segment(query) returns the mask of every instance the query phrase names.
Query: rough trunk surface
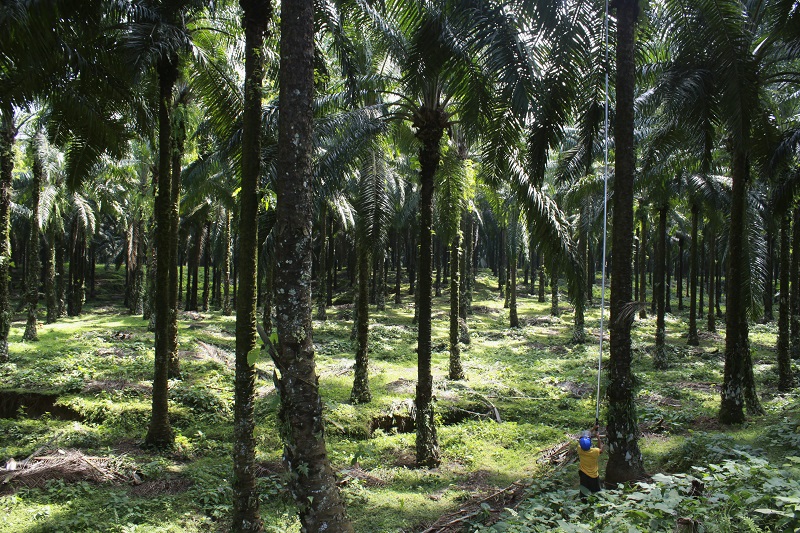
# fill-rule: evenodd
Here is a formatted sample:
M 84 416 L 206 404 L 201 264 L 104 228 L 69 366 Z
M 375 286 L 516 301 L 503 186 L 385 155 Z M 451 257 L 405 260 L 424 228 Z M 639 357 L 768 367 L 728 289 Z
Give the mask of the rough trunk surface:
M 355 404 L 371 402 L 371 394 L 369 386 L 369 373 L 368 369 L 369 363 L 368 343 L 369 325 L 369 270 L 370 256 L 367 243 L 362 241 L 366 239 L 362 234 L 361 241 L 357 244 L 358 266 L 358 293 L 356 302 L 357 310 L 355 318 L 355 329 L 357 344 L 354 372 L 354 382 L 351 392 L 350 401 Z
M 699 239 L 698 235 L 699 213 L 699 209 L 697 205 L 692 205 L 691 211 L 692 221 L 690 251 L 690 297 L 689 328 L 687 344 L 691 346 L 699 346 L 699 338 L 697 328 L 697 295 L 699 272 Z
M 719 416 L 721 422 L 727 424 L 742 423 L 745 418 L 745 383 L 747 371 L 747 361 L 750 357 L 749 350 L 748 324 L 746 314 L 747 295 L 743 289 L 745 285 L 744 258 L 746 251 L 743 240 L 746 234 L 744 221 L 745 211 L 747 171 L 747 155 L 738 149 L 732 156 L 732 181 L 731 208 L 728 253 L 727 293 L 725 360 L 724 375 Z
M 417 128 L 417 136 L 423 144 L 420 150 L 420 180 L 421 184 L 419 205 L 420 217 L 418 300 L 418 381 L 416 391 L 416 458 L 418 466 L 437 467 L 441 461 L 435 422 L 433 399 L 433 381 L 431 365 L 432 247 L 432 206 L 434 187 L 434 176 L 440 160 L 440 142 L 447 124 L 446 115 L 442 109 L 423 107 L 417 111 L 414 124 Z
M 159 131 L 158 135 L 159 149 L 159 164 L 157 190 L 154 206 L 156 261 L 156 273 L 153 308 L 155 319 L 155 353 L 151 419 L 145 441 L 146 445 L 159 448 L 170 446 L 175 441 L 168 414 L 168 375 L 170 358 L 169 323 L 173 311 L 169 307 L 170 295 L 170 276 L 172 261 L 170 242 L 171 238 L 170 225 L 171 179 L 171 112 L 172 90 L 177 79 L 177 65 L 167 57 L 159 61 L 158 69 L 159 77 Z
M 617 4 L 618 37 L 616 56 L 617 71 L 616 78 L 617 101 L 614 128 L 616 144 L 615 180 L 613 203 L 613 228 L 611 276 L 613 280 L 610 302 L 610 356 L 608 374 L 608 415 L 607 433 L 609 453 L 606 474 L 607 483 L 619 483 L 641 478 L 644 474 L 642 457 L 638 444 L 639 432 L 634 400 L 635 380 L 631 368 L 631 329 L 633 315 L 628 308 L 632 300 L 631 259 L 633 228 L 633 187 L 635 167 L 634 134 L 634 95 L 635 85 L 634 30 L 638 0 L 620 0 Z
M 44 178 L 44 169 L 40 153 L 41 145 L 43 141 L 41 132 L 35 136 L 33 151 L 32 177 L 31 220 L 27 251 L 28 255 L 27 284 L 27 323 L 22 339 L 29 341 L 38 341 L 37 322 L 37 310 L 39 298 L 39 281 L 41 266 L 40 262 L 39 237 L 40 230 L 39 215 L 39 208 L 41 189 Z
M 655 351 L 653 361 L 655 368 L 661 370 L 666 369 L 668 364 L 665 340 L 666 335 L 665 314 L 666 307 L 665 300 L 669 296 L 665 288 L 666 234 L 667 207 L 663 206 L 658 209 L 659 221 L 656 247 L 653 288 L 653 297 L 656 302 L 657 312 L 655 343 Z
M 280 55 L 280 111 L 276 186 L 278 201 L 275 229 L 276 233 L 276 297 L 278 345 L 274 357 L 280 376 L 278 384 L 281 401 L 281 415 L 284 443 L 284 457 L 291 480 L 291 490 L 298 509 L 302 532 L 352 532 L 327 454 L 321 400 L 316 372 L 311 318 L 312 196 L 312 117 L 314 46 L 314 0 L 296 0 L 282 3 Z
M 12 108 L 4 102 L 0 112 L 0 363 L 9 361 L 8 338 L 11 321 L 11 306 L 9 296 L 9 280 L 11 257 L 10 234 L 10 213 L 14 158 L 13 149 L 16 133 Z
M 450 259 L 451 264 L 450 293 L 449 334 L 450 353 L 449 364 L 449 379 L 454 380 L 460 380 L 465 378 L 463 367 L 461 360 L 460 337 L 460 328 L 459 324 L 460 320 L 460 278 L 459 265 L 462 254 L 460 253 L 461 243 L 461 234 L 458 230 L 451 244 Z
M 790 341 L 789 337 L 790 333 L 789 318 L 790 313 L 789 290 L 790 250 L 790 217 L 788 212 L 781 217 L 780 234 L 780 266 L 779 289 L 780 293 L 777 348 L 778 390 L 782 392 L 789 392 L 793 385 L 792 369 L 789 348 Z
M 239 292 L 237 300 L 236 321 L 233 472 L 233 517 L 231 529 L 234 533 L 263 531 L 263 525 L 259 515 L 259 495 L 256 489 L 255 454 L 256 443 L 254 435 L 255 365 L 247 357 L 256 348 L 258 229 L 258 208 L 261 149 L 262 84 L 264 64 L 263 45 L 267 25 L 271 16 L 271 4 L 269 0 L 239 0 L 243 13 L 242 23 L 245 33 L 245 60 L 244 105 L 242 140 L 242 166 L 239 227 Z M 198 226 L 195 259 L 195 269 L 199 263 L 201 246 L 202 226 Z M 195 308 L 197 293 L 195 284 L 194 294 Z

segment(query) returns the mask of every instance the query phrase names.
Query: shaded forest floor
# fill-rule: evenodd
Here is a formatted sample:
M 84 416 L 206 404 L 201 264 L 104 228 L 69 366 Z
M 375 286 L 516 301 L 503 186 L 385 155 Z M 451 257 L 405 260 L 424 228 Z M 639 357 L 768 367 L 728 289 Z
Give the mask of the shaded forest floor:
M 584 505 L 578 499 L 573 437 L 594 423 L 599 308 L 597 300 L 587 314 L 588 344 L 571 344 L 572 309 L 563 301 L 561 317 L 550 317 L 550 302 L 541 303 L 520 285 L 518 310 L 523 327 L 511 329 L 494 277 L 480 273 L 469 323 L 472 342 L 462 351 L 466 381 L 448 381 L 447 290 L 434 299 L 434 375 L 443 465 L 433 470 L 414 468 L 414 434 L 410 416 L 416 376 L 416 328 L 412 325 L 413 301 L 405 285 L 400 306 L 389 295 L 385 312 L 371 309 L 370 380 L 373 402 L 355 407 L 348 402 L 353 375 L 352 295 L 339 294 L 325 322 L 315 321 L 314 339 L 325 411 L 328 449 L 357 532 L 512 531 L 617 531 L 621 523 L 648 530 L 674 531 L 678 518 L 705 518 L 705 524 L 737 523 L 738 512 L 752 517 L 754 528 L 779 530 L 800 525 L 800 490 L 797 485 L 800 439 L 798 394 L 776 395 L 775 323 L 752 326 L 751 343 L 757 382 L 765 412 L 738 428 L 722 427 L 716 422 L 724 355 L 724 339 L 720 334 L 703 332 L 699 349 L 685 346 L 688 309 L 667 316 L 671 368 L 665 372 L 652 369 L 655 317 L 637 321 L 634 327 L 634 369 L 640 381 L 638 403 L 645 467 L 655 477 L 621 491 L 608 491 Z M 27 532 L 86 531 L 226 531 L 231 508 L 231 467 L 234 319 L 216 311 L 180 314 L 179 343 L 183 380 L 170 382 L 171 419 L 178 438 L 172 452 L 157 454 L 139 448 L 149 420 L 154 338 L 141 317 L 126 315 L 111 298 L 123 294 L 119 273 L 98 268 L 99 298 L 87 304 L 84 315 L 41 326 L 39 343 L 22 342 L 23 316 L 17 316 L 11 331 L 11 362 L 0 369 L 0 461 L 20 466 L 0 479 L 1 531 Z M 260 361 L 256 409 L 259 480 L 263 517 L 268 531 L 299 531 L 281 462 L 281 447 L 276 427 L 278 404 L 268 361 Z M 705 495 L 691 494 L 691 479 L 705 481 Z M 748 499 L 736 500 L 729 492 L 750 485 Z M 734 464 L 747 469 L 747 477 L 733 479 Z

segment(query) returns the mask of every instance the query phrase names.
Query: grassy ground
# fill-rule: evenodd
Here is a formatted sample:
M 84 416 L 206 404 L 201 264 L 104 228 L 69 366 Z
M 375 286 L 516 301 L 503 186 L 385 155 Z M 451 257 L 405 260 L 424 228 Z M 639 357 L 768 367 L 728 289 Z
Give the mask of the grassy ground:
M 414 434 L 405 427 L 415 388 L 416 340 L 412 300 L 404 291 L 402 304 L 372 313 L 370 379 L 374 402 L 356 407 L 348 402 L 353 374 L 354 343 L 350 340 L 352 305 L 330 308 L 327 322 L 314 321 L 321 391 L 326 408 L 328 450 L 358 532 L 414 532 L 471 514 L 452 528 L 479 528 L 498 519 L 497 511 L 526 499 L 525 486 L 547 480 L 549 491 L 574 500 L 577 486 L 576 466 L 542 462 L 542 456 L 594 422 L 599 308 L 588 310 L 589 344 L 571 345 L 571 309 L 562 302 L 563 316 L 550 317 L 550 302 L 540 303 L 520 287 L 519 312 L 523 326 L 512 330 L 494 279 L 484 272 L 479 276 L 469 324 L 473 342 L 462 351 L 467 381 L 447 381 L 447 292 L 434 299 L 434 377 L 443 463 L 435 470 L 414 469 Z M 13 394 L 36 392 L 51 396 L 28 400 L 0 419 L 0 458 L 20 461 L 33 454 L 63 466 L 21 483 L 19 479 L 0 485 L 0 508 L 5 516 L 0 531 L 29 532 L 74 531 L 225 531 L 231 507 L 232 363 L 235 319 L 216 312 L 182 314 L 178 339 L 185 379 L 170 383 L 171 418 L 178 437 L 174 451 L 156 455 L 140 448 L 149 418 L 154 339 L 141 318 L 125 314 L 107 298 L 122 293 L 119 274 L 98 268 L 101 299 L 89 304 L 84 315 L 41 326 L 39 343 L 21 342 L 25 322 L 19 316 L 11 331 L 11 363 L 0 369 L 2 408 L 15 407 Z M 648 472 L 690 472 L 693 465 L 705 465 L 731 442 L 778 463 L 799 451 L 797 397 L 775 395 L 775 324 L 755 325 L 750 333 L 758 385 L 767 412 L 738 428 L 720 428 L 715 419 L 723 367 L 724 338 L 703 332 L 699 349 L 685 347 L 686 310 L 667 317 L 672 368 L 658 373 L 651 367 L 655 319 L 638 320 L 634 329 L 634 369 L 640 380 L 638 402 L 644 435 L 641 444 Z M 299 531 L 281 467 L 281 445 L 275 428 L 278 404 L 267 361 L 258 363 L 257 435 L 262 515 L 269 531 Z M 113 474 L 107 481 L 96 482 L 97 475 L 63 475 L 67 458 L 95 465 L 94 470 Z M 788 450 L 774 432 L 783 430 L 798 448 Z

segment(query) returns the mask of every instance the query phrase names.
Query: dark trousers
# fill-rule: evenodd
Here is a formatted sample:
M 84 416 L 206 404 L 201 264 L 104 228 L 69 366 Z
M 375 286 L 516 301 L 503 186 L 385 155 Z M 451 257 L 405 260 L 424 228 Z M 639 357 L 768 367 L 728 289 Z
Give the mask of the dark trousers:
M 600 491 L 602 489 L 599 477 L 591 477 L 586 474 L 582 471 L 579 471 L 580 485 L 587 490 L 592 493 Z M 586 499 L 586 495 L 584 490 L 581 490 L 581 499 L 584 500 Z

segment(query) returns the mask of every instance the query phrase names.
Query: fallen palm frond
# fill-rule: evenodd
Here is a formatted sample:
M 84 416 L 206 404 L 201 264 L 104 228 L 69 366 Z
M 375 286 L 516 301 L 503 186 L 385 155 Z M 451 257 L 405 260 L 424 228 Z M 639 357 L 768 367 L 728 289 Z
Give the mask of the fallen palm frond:
M 7 486 L 11 484 L 19 485 L 31 488 L 42 488 L 48 480 L 59 479 L 69 482 L 82 481 L 90 481 L 98 483 L 118 483 L 137 482 L 138 476 L 124 455 L 120 456 L 106 457 L 87 456 L 78 450 L 65 450 L 59 449 L 47 455 L 34 455 L 18 463 L 11 459 L 6 462 L 6 467 L 0 470 L 2 485 Z

